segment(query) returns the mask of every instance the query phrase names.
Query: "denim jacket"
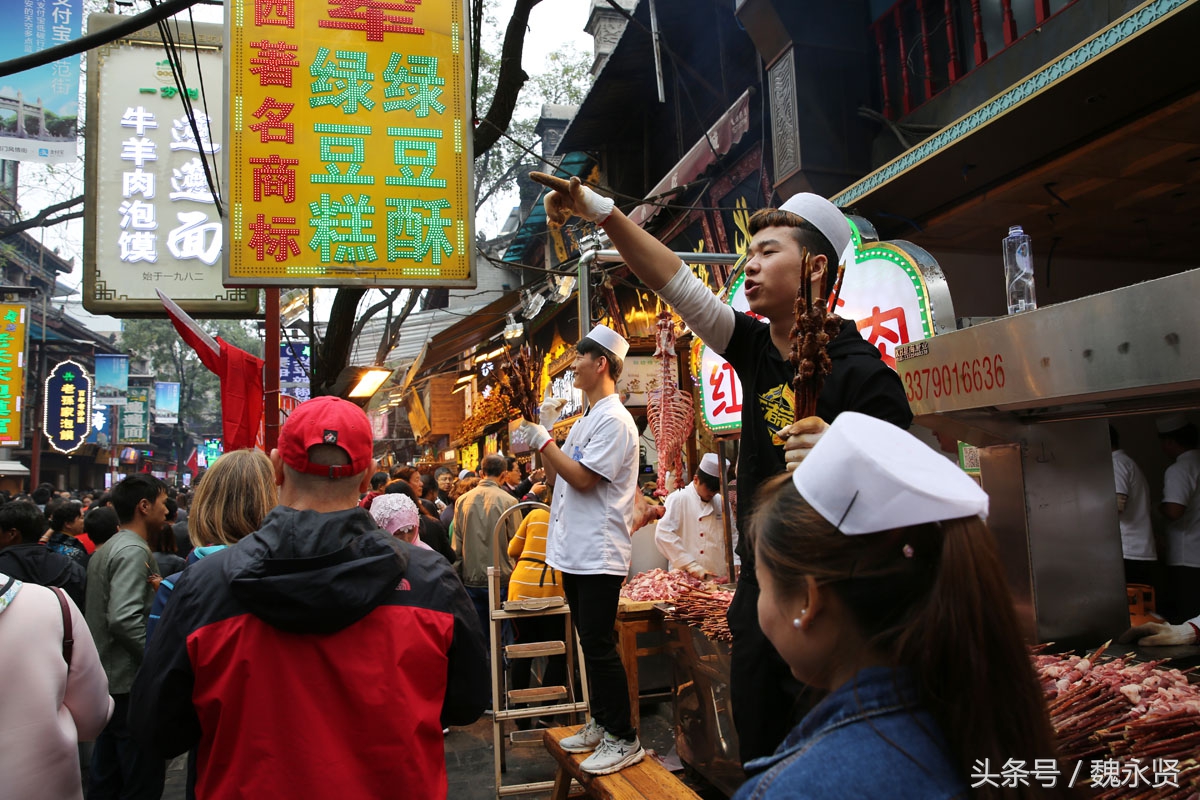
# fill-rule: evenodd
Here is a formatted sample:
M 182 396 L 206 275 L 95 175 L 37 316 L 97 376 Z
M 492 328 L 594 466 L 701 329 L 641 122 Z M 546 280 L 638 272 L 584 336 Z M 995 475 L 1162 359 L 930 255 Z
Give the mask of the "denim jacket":
M 752 776 L 739 790 L 733 800 L 798 800 L 802 798 L 889 798 L 893 800 L 919 800 L 967 797 L 968 786 L 952 762 L 945 741 L 932 716 L 919 708 L 911 680 L 905 671 L 882 667 L 865 668 L 821 702 L 794 728 L 773 756 L 750 761 L 745 768 Z

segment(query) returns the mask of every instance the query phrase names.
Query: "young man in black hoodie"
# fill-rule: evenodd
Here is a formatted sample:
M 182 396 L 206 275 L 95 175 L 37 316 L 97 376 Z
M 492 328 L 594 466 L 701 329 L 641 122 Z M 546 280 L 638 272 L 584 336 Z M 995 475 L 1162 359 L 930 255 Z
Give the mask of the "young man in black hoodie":
M 62 588 L 82 611 L 85 602 L 86 566 L 67 556 L 38 543 L 45 530 L 46 518 L 34 504 L 26 501 L 11 501 L 0 506 L 0 573 L 31 583 Z
M 758 487 L 768 478 L 799 463 L 839 412 L 861 412 L 907 428 L 913 419 L 901 380 L 882 360 L 879 351 L 862 339 L 853 320 L 845 321 L 838 336 L 827 347 L 833 366 L 819 395 L 816 416 L 794 422 L 793 369 L 788 360 L 796 297 L 802 278 L 802 248 L 812 255 L 813 296 L 819 296 L 828 276 L 836 272 L 841 256 L 852 240 L 849 225 L 840 211 L 827 200 L 811 193 L 796 194 L 779 209 L 762 209 L 749 219 L 750 241 L 745 268 L 746 297 L 751 313 L 738 312 L 719 300 L 664 244 L 629 220 L 612 202 L 572 179 L 570 193 L 550 192 L 545 201 L 548 219 L 562 224 L 573 214 L 600 224 L 633 273 L 675 309 L 692 331 L 733 366 L 742 384 L 741 446 L 738 462 L 738 528 L 746 531 Z M 800 685 L 762 632 L 757 619 L 758 588 L 749 536 L 740 539 L 738 550 L 743 565 L 728 619 L 733 638 L 731 672 L 732 707 L 743 762 L 772 754 L 797 720 L 780 711 L 796 707 Z
M 184 570 L 151 641 L 133 689 L 130 725 L 139 741 L 165 759 L 196 747 L 195 797 L 337 797 L 341 800 L 371 800 L 390 796 L 445 797 L 448 792 L 442 726 L 470 724 L 483 713 L 490 684 L 479 621 L 461 582 L 442 556 L 410 545 L 377 528 L 369 512 L 356 506 L 373 470 L 371 430 L 364 411 L 347 401 L 323 396 L 298 406 L 281 428 L 279 448 L 271 453 L 280 501 L 256 533 Z

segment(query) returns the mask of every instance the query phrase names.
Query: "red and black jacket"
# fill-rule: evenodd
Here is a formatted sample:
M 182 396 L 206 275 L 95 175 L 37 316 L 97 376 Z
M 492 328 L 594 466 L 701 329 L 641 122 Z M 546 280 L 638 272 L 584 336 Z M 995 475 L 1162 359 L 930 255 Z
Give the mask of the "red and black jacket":
M 410 546 L 377 529 L 367 511 L 358 508 L 329 514 L 280 507 L 270 513 L 258 533 L 185 569 L 163 615 L 132 690 L 129 724 L 139 742 L 157 757 L 169 758 L 196 747 L 196 798 L 335 797 L 341 800 L 394 797 L 444 798 L 447 791 L 442 726 L 473 723 L 486 706 L 490 678 L 477 614 L 460 580 L 440 555 Z

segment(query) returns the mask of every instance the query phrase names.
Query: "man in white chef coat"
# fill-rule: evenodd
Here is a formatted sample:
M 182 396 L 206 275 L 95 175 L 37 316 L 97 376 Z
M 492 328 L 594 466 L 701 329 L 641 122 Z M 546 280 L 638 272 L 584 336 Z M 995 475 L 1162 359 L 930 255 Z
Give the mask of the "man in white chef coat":
M 708 577 L 727 576 L 728 570 L 724 537 L 724 519 L 722 497 L 720 493 L 719 460 L 716 454 L 710 453 L 704 455 L 692 482 L 685 487 L 667 496 L 664 503 L 666 511 L 657 526 L 655 539 L 658 550 L 669 562 L 670 569 L 681 569 L 702 580 Z M 736 548 L 737 533 L 734 529 L 733 541 Z M 735 556 L 735 566 L 741 560 Z
M 1175 462 L 1165 471 L 1161 512 L 1168 521 L 1166 526 L 1169 611 L 1173 618 L 1190 618 L 1200 613 L 1200 431 L 1182 414 L 1177 413 L 1160 417 L 1155 421 L 1162 449 Z
M 562 574 L 564 590 L 587 667 L 592 717 L 576 734 L 561 740 L 560 747 L 567 752 L 592 754 L 579 765 L 590 774 L 608 774 L 639 762 L 645 755 L 632 722 L 627 678 L 616 648 L 614 629 L 620 588 L 630 567 L 638 470 L 638 434 L 635 422 L 614 388 L 630 346 L 624 338 L 605 325 L 597 325 L 576 345 L 575 386 L 587 397 L 589 408 L 573 426 L 561 450 L 546 429 L 555 423 L 562 401 L 548 400 L 540 408 L 540 424 L 524 421 L 520 434 L 542 457 L 548 483 L 554 486 L 551 517 L 547 534 L 546 563 Z

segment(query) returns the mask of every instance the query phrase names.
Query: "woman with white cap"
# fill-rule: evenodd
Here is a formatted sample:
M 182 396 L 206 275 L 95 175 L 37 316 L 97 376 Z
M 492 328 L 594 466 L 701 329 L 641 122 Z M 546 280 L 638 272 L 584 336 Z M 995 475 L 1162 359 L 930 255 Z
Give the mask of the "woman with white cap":
M 930 798 L 1055 796 L 1056 790 L 1030 776 L 1028 785 L 1002 789 L 1000 773 L 1013 758 L 1028 766 L 1056 756 L 1052 732 L 999 559 L 985 521 L 988 496 L 952 463 L 897 427 L 860 414 L 841 414 L 793 475 L 776 477 L 765 485 L 751 525 L 761 588 L 757 609 L 762 628 L 799 680 L 830 693 L 792 731 L 774 755 L 745 765 L 751 777 L 734 799 L 849 797 Z

